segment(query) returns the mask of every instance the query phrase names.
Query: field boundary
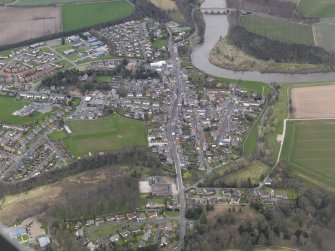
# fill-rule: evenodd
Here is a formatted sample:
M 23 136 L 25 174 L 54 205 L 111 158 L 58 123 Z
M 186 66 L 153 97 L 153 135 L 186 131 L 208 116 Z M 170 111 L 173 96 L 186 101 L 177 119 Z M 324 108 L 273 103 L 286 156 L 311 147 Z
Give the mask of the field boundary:
M 318 46 L 318 41 L 316 31 L 316 24 L 313 24 L 312 26 L 312 30 L 314 42 L 315 47 L 316 46 Z
M 266 100 L 266 102 L 263 109 L 262 110 L 259 115 L 250 128 L 243 142 L 242 156 L 243 154 L 244 156 L 245 151 L 245 147 L 246 141 L 247 141 L 250 134 L 256 125 L 258 127 L 258 121 L 261 119 L 268 108 L 268 103 Z M 258 128 L 257 128 L 256 144 L 257 145 L 258 138 Z M 263 96 L 264 88 L 263 86 L 262 96 Z M 256 145 L 256 148 L 258 147 Z

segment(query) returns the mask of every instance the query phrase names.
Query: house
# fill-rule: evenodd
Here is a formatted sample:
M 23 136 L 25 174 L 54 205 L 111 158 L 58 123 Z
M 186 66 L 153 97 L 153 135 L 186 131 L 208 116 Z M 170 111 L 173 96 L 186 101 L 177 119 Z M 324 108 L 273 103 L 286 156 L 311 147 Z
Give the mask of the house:
M 120 237 L 119 234 L 117 234 L 113 236 L 110 238 L 110 241 L 114 243 L 118 241 Z
M 103 246 L 107 247 L 108 246 L 110 245 L 111 241 L 110 239 L 104 239 L 102 242 Z
M 75 234 L 77 237 L 83 237 L 84 236 L 84 232 L 83 229 L 78 229 Z
M 150 219 L 155 218 L 159 217 L 158 216 L 157 212 L 148 212 L 148 216 Z
M 136 213 L 127 213 L 127 216 L 128 220 L 135 220 L 137 218 Z
M 94 225 L 94 220 L 89 220 L 86 222 L 86 226 L 89 226 Z
M 109 216 L 105 218 L 107 219 L 106 220 L 109 222 L 113 222 L 116 218 L 113 216 Z
M 98 226 L 100 224 L 105 222 L 104 218 L 102 217 L 97 217 L 95 220 L 95 224 Z
M 125 215 L 123 214 L 117 214 L 119 215 L 115 215 L 115 219 L 118 221 L 125 220 Z
M 130 231 L 126 230 L 125 230 L 119 234 L 124 238 L 128 237 L 130 235 Z
M 167 239 L 164 235 L 161 239 L 161 243 L 160 246 L 163 247 L 167 245 L 168 243 L 167 244 Z
M 96 249 L 97 247 L 94 243 L 90 242 L 87 244 L 87 248 L 92 251 Z
M 20 228 L 16 228 L 9 232 L 9 236 L 12 238 L 20 237 L 20 236 L 28 234 L 27 233 L 27 229 L 24 227 L 18 227 Z
M 82 238 L 79 239 L 79 242 L 81 246 L 85 246 L 86 245 L 88 241 L 87 238 L 82 237 Z
M 49 237 L 45 236 L 44 236 L 40 238 L 39 237 L 38 241 L 41 248 L 43 248 L 50 244 L 50 240 Z

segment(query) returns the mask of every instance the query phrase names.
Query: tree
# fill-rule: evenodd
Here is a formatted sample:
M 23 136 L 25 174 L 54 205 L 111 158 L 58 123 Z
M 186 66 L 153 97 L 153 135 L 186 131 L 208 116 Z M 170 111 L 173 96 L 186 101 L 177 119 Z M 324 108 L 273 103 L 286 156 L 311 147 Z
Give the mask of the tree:
M 199 220 L 200 224 L 206 224 L 207 223 L 207 219 L 205 213 L 203 212 L 200 216 Z

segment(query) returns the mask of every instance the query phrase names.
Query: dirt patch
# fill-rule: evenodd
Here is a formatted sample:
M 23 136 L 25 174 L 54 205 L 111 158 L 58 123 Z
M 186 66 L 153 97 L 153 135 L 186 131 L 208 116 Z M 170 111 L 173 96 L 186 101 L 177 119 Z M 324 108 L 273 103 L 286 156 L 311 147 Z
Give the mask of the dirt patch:
M 0 208 L 0 218 L 2 223 L 10 223 L 19 218 L 24 217 L 38 213 L 48 208 L 49 206 L 56 205 L 64 201 L 70 196 L 72 191 L 81 191 L 83 192 L 88 191 L 93 188 L 97 184 L 109 180 L 114 176 L 122 174 L 121 168 L 115 167 L 107 168 L 87 171 L 64 179 L 56 183 L 41 187 L 36 188 L 27 192 L 16 195 L 5 197 L 4 201 Z
M 49 7 L 38 7 L 34 8 L 16 7 L 0 7 L 0 28 L 1 32 L 0 37 L 0 45 L 10 44 L 15 43 L 56 33 L 61 31 L 61 7 Z
M 325 86 L 319 86 L 305 87 L 293 88 L 291 92 L 293 116 L 294 118 L 303 119 L 331 118 L 335 118 L 335 108 L 334 110 L 335 102 L 335 85 L 329 85 Z

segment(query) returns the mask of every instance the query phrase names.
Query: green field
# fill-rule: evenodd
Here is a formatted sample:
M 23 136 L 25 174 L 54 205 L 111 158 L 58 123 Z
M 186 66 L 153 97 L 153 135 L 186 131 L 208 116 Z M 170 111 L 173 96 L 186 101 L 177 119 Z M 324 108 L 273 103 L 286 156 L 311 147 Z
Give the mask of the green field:
M 288 121 L 281 159 L 293 172 L 307 181 L 330 190 L 335 191 L 335 169 L 334 165 L 335 157 L 335 121 L 324 121 L 321 120 L 317 121 Z
M 183 14 L 180 10 L 176 10 L 176 11 L 170 13 L 169 15 L 173 21 L 174 21 L 180 24 L 185 24 L 186 22 L 185 18 Z
M 167 45 L 167 39 L 157 39 L 152 43 L 153 47 L 157 49 L 162 48 L 162 47 Z
M 49 135 L 51 139 L 57 141 L 57 140 L 61 140 L 67 138 L 67 135 L 65 131 L 63 130 L 55 132 L 54 132 Z
M 335 1 L 333 0 L 301 0 L 299 5 L 296 11 L 306 16 L 315 17 L 319 17 L 323 18 L 328 17 L 334 17 L 335 15 Z
M 331 52 L 335 52 L 335 42 L 334 44 L 335 38 L 335 20 L 326 20 L 328 21 L 321 22 L 316 24 L 315 27 L 317 41 L 318 45 L 326 50 Z
M 31 102 L 25 101 L 18 101 L 14 98 L 12 97 L 8 97 L 0 96 L 0 123 L 22 125 L 37 122 L 43 117 L 43 114 L 36 112 L 33 113 L 32 116 L 28 117 L 24 117 L 16 116 L 12 115 L 12 113 L 24 107 L 24 106 L 29 104 Z
M 85 2 L 98 2 L 103 0 L 18 0 L 15 4 L 15 5 L 22 6 L 26 6 L 43 5 L 60 4 L 76 3 Z M 5 0 L 0 0 L 1 1 L 7 1 Z
M 99 226 L 93 230 L 93 234 L 98 237 L 101 238 L 103 238 L 109 235 L 114 233 L 115 231 L 116 230 L 122 226 L 122 224 L 118 223 L 114 223 L 112 224 L 106 224 Z
M 112 118 L 107 118 L 95 120 L 90 120 L 70 121 L 67 123 L 72 131 L 72 135 L 62 140 L 72 154 L 76 156 L 82 156 L 91 153 L 104 152 L 123 149 L 132 146 L 144 146 L 147 144 L 146 133 L 146 126 L 143 122 L 122 117 L 110 117 Z
M 259 161 L 255 161 L 251 166 L 241 169 L 235 172 L 229 174 L 223 177 L 223 182 L 228 186 L 236 184 L 240 184 L 243 182 L 245 182 L 250 178 L 251 183 L 255 185 L 259 185 L 258 184 L 261 180 L 261 178 L 264 178 L 267 174 L 270 169 L 268 166 Z
M 117 0 L 109 2 L 92 3 L 72 4 L 66 4 L 62 6 L 62 11 L 63 31 L 70 31 L 79 29 L 99 24 L 100 23 L 104 23 L 120 19 L 130 15 L 133 12 L 134 8 L 128 1 L 124 0 Z
M 105 83 L 108 83 L 112 82 L 113 78 L 111 75 L 99 75 L 101 76 L 97 76 L 97 78 L 100 82 L 101 81 Z
M 254 15 L 246 15 L 241 17 L 241 22 L 244 27 L 248 30 L 257 34 L 265 36 L 271 39 L 289 43 L 294 43 L 310 45 L 314 45 L 314 42 L 312 28 L 310 25 L 302 24 L 290 21 L 286 21 L 276 18 Z

